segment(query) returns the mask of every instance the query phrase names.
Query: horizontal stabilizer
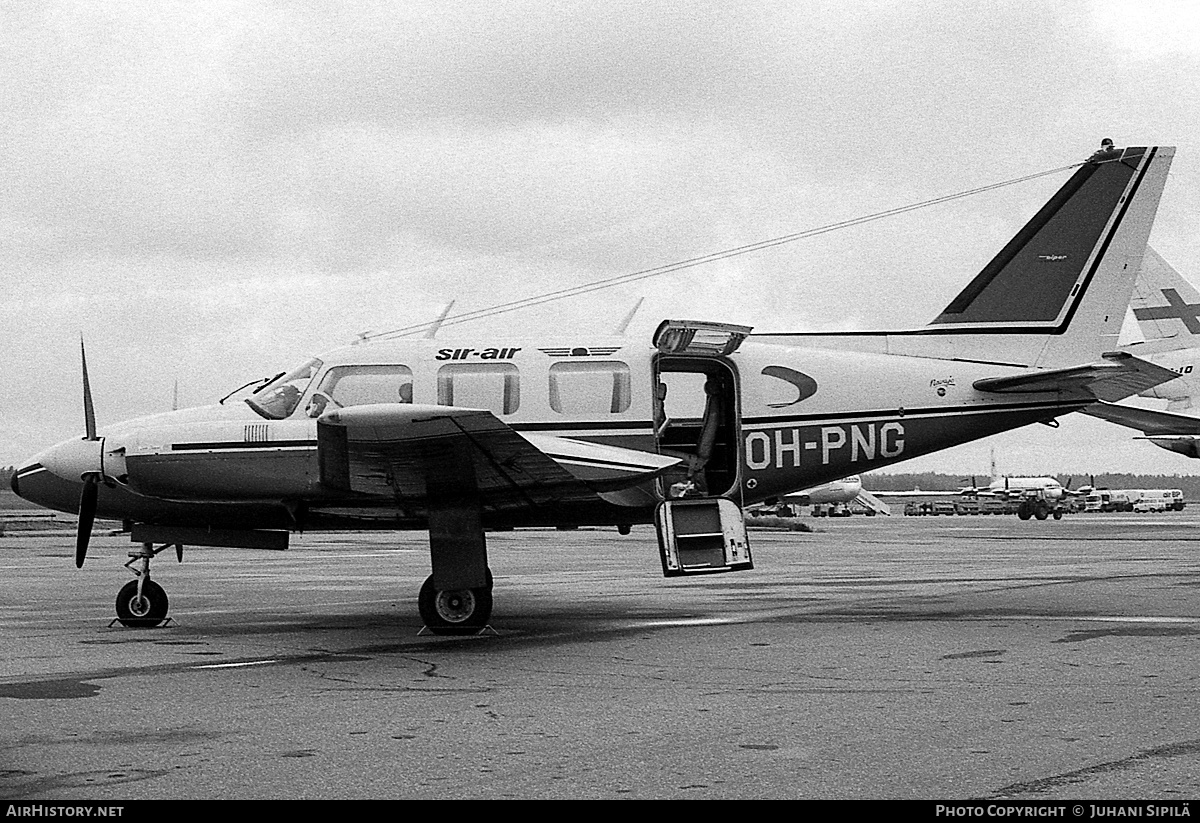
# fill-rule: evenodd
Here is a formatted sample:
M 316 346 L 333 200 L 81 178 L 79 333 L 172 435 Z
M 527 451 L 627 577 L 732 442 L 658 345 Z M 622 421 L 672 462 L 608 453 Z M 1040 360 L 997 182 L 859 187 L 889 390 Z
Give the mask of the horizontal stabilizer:
M 1110 352 L 1103 355 L 1103 362 L 1065 368 L 1032 371 L 1016 375 L 981 379 L 974 382 L 974 387 L 981 391 L 1001 393 L 1028 393 L 1053 392 L 1068 394 L 1090 395 L 1100 400 L 1111 401 L 1120 400 L 1177 377 L 1174 372 L 1122 352 Z
M 1085 414 L 1138 430 L 1149 436 L 1185 436 L 1200 435 L 1200 418 L 1157 411 L 1123 406 L 1106 403 L 1097 403 L 1082 410 Z

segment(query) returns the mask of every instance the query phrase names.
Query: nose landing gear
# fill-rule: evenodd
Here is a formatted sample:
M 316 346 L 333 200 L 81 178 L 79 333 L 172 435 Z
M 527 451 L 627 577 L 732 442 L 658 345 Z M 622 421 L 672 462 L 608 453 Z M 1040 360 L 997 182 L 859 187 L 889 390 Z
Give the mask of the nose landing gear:
M 169 601 L 164 589 L 149 578 L 149 561 L 172 544 L 165 544 L 156 548 L 150 543 L 144 543 L 141 549 L 129 553 L 130 560 L 125 565 L 137 578 L 121 587 L 116 599 L 116 620 L 126 627 L 137 628 L 153 628 L 163 623 L 167 618 Z M 177 552 L 182 560 L 182 546 L 177 544 Z M 133 568 L 140 561 L 141 568 Z
M 165 620 L 168 607 L 168 598 L 162 587 L 152 580 L 142 578 L 138 580 L 129 581 L 119 592 L 116 601 L 117 620 L 127 627 L 149 628 L 157 626 Z

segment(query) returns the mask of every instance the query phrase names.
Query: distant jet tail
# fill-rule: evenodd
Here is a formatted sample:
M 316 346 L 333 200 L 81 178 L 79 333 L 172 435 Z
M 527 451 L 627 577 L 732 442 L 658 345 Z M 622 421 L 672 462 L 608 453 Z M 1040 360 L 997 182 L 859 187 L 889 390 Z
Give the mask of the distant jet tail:
M 1152 248 L 1147 247 L 1134 287 L 1129 306 L 1132 311 L 1143 339 L 1148 343 L 1159 341 L 1171 341 L 1171 345 L 1155 345 L 1156 350 L 1200 347 L 1200 293 Z
M 1179 377 L 1141 392 L 1142 396 L 1169 400 L 1169 411 L 1194 413 L 1200 397 L 1200 293 L 1159 255 L 1148 246 L 1136 280 L 1129 306 L 1143 340 L 1122 346 L 1125 351 L 1174 371 Z
M 1174 151 L 1171 147 L 1138 147 L 1099 152 L 1080 167 L 1064 185 L 948 306 L 922 331 L 929 340 L 918 348 L 942 350 L 942 355 L 998 360 L 1047 369 L 1088 362 L 1116 348 L 1135 277 L 1139 270 Z

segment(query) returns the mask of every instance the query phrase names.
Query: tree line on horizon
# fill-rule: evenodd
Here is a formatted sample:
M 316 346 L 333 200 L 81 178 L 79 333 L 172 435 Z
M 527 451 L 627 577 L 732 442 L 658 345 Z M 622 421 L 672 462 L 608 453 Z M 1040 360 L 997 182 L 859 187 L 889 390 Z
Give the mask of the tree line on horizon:
M 1051 475 L 1067 488 L 1075 489 L 1092 484 L 1095 488 L 1128 489 L 1178 488 L 1182 490 L 1186 498 L 1200 500 L 1200 476 L 1182 475 L 1148 475 L 1125 473 L 1097 473 L 1099 474 Z M 869 491 L 910 491 L 916 489 L 927 491 L 955 491 L 973 484 L 982 487 L 990 484 L 993 478 L 985 475 L 969 476 L 931 472 L 900 474 L 865 474 L 861 476 L 863 488 Z

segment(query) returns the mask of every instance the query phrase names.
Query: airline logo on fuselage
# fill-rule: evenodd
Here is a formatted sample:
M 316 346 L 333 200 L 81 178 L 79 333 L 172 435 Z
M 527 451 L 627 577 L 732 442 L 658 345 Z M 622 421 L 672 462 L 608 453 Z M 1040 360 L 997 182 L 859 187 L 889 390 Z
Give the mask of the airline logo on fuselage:
M 512 347 L 498 348 L 492 347 L 490 348 L 478 349 L 470 348 L 440 349 L 435 357 L 437 361 L 474 359 L 481 360 L 501 360 L 510 359 L 518 352 L 523 350 L 519 347 Z
M 539 350 L 551 357 L 579 357 L 602 356 L 610 356 L 622 347 L 586 347 L 578 346 L 574 347 L 539 348 Z

